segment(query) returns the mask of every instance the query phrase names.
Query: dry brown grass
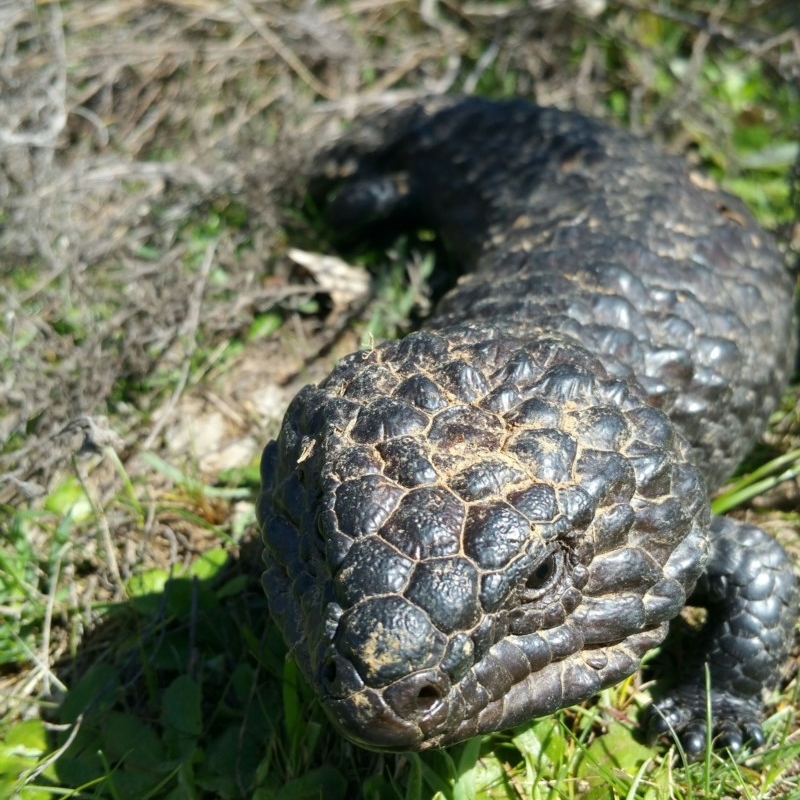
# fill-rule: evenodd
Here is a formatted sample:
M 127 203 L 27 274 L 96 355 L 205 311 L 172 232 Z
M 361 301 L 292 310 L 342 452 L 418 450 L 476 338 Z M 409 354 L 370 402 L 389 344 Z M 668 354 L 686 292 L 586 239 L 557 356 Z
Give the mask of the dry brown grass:
M 244 330 L 256 312 L 281 301 L 288 270 L 278 229 L 282 202 L 296 197 L 298 169 L 330 120 L 345 117 L 364 107 L 424 93 L 474 89 L 484 70 L 516 75 L 516 92 L 535 95 L 538 100 L 606 114 L 608 54 L 596 43 L 577 55 L 570 44 L 577 32 L 630 45 L 630 17 L 637 3 L 614 4 L 616 14 L 590 15 L 604 3 L 471 3 L 370 0 L 341 4 L 104 0 L 95 3 L 7 2 L 0 11 L 0 169 L 3 338 L 5 346 L 1 439 L 2 500 L 45 490 L 56 461 L 64 456 L 55 436 L 75 415 L 105 411 L 116 387 L 122 387 L 115 424 L 135 439 L 144 433 L 139 412 L 129 413 L 129 389 L 164 364 L 180 368 L 192 351 L 192 338 L 213 344 Z M 721 3 L 707 18 L 672 6 L 663 11 L 695 32 L 684 91 L 654 108 L 651 84 L 659 54 L 643 47 L 612 79 L 631 88 L 630 125 L 654 129 L 680 147 L 688 140 L 680 119 L 724 137 L 726 125 L 708 108 L 694 105 L 693 76 L 709 47 L 734 43 L 790 82 L 798 77 L 798 33 L 789 27 L 782 35 L 763 23 L 769 14 L 795 16 L 790 3 L 763 3 L 748 13 L 733 14 Z M 206 270 L 187 271 L 186 225 L 216 203 L 222 210 L 234 199 L 247 205 L 249 249 L 238 249 L 243 231 L 222 230 Z M 152 416 L 157 409 L 145 397 L 132 398 Z M 211 263 L 218 275 L 209 282 Z

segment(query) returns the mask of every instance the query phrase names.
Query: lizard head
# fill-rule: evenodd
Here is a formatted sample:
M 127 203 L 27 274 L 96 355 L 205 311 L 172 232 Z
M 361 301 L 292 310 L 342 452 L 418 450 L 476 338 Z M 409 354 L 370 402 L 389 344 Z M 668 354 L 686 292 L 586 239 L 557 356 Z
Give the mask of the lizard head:
M 462 325 L 435 334 L 422 332 L 343 359 L 319 387 L 306 387 L 290 405 L 279 438 L 264 450 L 259 514 L 267 567 L 263 580 L 273 614 L 291 650 L 332 720 L 347 737 L 368 748 L 405 750 L 439 746 L 541 716 L 581 700 L 634 672 L 642 655 L 663 639 L 668 621 L 683 607 L 704 562 L 709 507 L 703 482 L 691 461 L 691 449 L 662 413 L 648 405 L 635 384 L 609 375 L 583 348 L 560 334 L 523 341 L 486 326 Z

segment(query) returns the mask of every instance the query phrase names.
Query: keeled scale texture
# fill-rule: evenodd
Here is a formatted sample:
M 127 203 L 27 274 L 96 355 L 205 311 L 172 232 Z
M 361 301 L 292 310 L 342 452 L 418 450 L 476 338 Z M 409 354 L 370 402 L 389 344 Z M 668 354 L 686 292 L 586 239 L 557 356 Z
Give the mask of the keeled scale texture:
M 320 387 L 305 387 L 288 409 L 280 437 L 265 450 L 259 515 L 267 549 L 266 587 L 271 609 L 304 672 L 342 732 L 366 746 L 402 749 L 436 746 L 516 723 L 576 702 L 634 672 L 642 655 L 660 641 L 706 567 L 710 531 L 706 487 L 721 482 L 758 436 L 787 376 L 792 352 L 791 286 L 775 247 L 736 201 L 687 176 L 681 165 L 644 142 L 577 115 L 514 103 L 467 100 L 418 104 L 371 120 L 323 158 L 317 192 L 346 179 L 329 212 L 337 227 L 357 227 L 383 216 L 433 226 L 468 270 L 423 331 L 343 359 Z M 762 644 L 772 674 L 785 642 L 788 612 L 774 624 L 776 645 Z M 791 605 L 793 588 L 782 567 L 780 582 Z

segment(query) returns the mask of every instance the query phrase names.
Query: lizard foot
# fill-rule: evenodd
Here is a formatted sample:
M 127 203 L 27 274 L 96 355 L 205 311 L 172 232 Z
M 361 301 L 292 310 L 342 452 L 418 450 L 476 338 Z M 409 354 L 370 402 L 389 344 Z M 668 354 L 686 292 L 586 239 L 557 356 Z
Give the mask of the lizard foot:
M 676 737 L 689 759 L 696 759 L 704 753 L 708 737 L 708 711 L 705 687 L 690 684 L 678 687 L 655 703 L 646 710 L 643 722 L 650 744 L 670 735 Z M 716 749 L 726 748 L 732 752 L 737 752 L 746 746 L 757 748 L 764 744 L 765 738 L 762 727 L 762 714 L 760 698 L 744 698 L 712 689 L 710 701 L 711 736 L 712 746 Z

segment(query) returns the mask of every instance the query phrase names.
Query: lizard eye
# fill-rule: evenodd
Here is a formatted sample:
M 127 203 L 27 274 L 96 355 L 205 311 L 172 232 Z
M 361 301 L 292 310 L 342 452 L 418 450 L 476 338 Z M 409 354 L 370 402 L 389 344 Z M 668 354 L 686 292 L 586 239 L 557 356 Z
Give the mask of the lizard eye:
M 555 551 L 548 554 L 534 569 L 527 578 L 522 588 L 521 595 L 522 599 L 527 602 L 537 599 L 553 584 L 561 573 L 562 561 L 559 552 Z

